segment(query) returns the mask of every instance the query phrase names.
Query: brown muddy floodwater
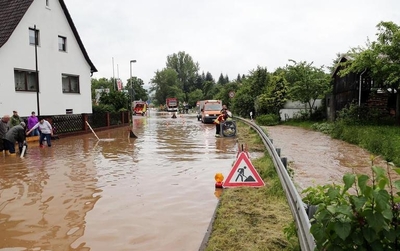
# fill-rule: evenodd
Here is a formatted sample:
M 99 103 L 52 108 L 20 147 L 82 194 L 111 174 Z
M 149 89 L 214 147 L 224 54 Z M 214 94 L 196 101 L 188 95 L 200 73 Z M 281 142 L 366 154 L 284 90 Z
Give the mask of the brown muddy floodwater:
M 338 184 L 343 184 L 342 176 L 346 173 L 353 173 L 371 175 L 371 161 L 370 159 L 371 153 L 357 146 L 339 140 L 333 139 L 329 136 L 322 133 L 291 126 L 281 126 L 266 127 L 269 136 L 273 141 L 274 146 L 281 149 L 281 156 L 286 157 L 291 168 L 294 172 L 294 182 L 299 192 L 310 186 L 322 185 L 335 183 Z M 377 158 L 373 163 L 386 169 L 386 163 L 381 159 Z
M 169 114 L 159 114 L 152 111 L 149 117 L 134 117 L 133 130 L 138 139 L 130 139 L 127 127 L 98 132 L 99 139 L 116 139 L 112 141 L 98 141 L 93 134 L 89 134 L 55 140 L 51 148 L 39 148 L 35 142 L 30 144 L 25 158 L 0 156 L 0 250 L 21 251 L 29 250 L 36 251 L 47 250 L 58 251 L 85 250 L 98 251 L 140 250 L 185 251 L 198 250 L 208 226 L 217 202 L 214 185 L 214 176 L 216 172 L 228 173 L 235 158 L 237 146 L 234 138 L 215 138 L 215 125 L 205 125 L 197 121 L 195 115 L 185 115 L 173 120 Z

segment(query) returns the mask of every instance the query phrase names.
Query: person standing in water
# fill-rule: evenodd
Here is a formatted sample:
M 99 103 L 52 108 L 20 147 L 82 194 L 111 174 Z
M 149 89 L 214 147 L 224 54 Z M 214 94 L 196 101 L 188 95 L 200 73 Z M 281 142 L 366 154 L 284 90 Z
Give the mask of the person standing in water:
M 53 136 L 53 129 L 50 123 L 42 117 L 38 120 L 40 121 L 30 129 L 26 134 L 28 135 L 34 130 L 37 128 L 39 128 L 40 132 L 39 145 L 39 147 L 44 148 L 43 141 L 45 137 L 47 142 L 48 147 L 51 147 L 51 136 Z
M 28 119 L 27 127 L 29 131 L 30 130 L 39 122 L 39 121 L 33 110 L 31 114 L 31 115 Z M 39 131 L 37 128 L 35 129 L 31 132 L 30 136 L 39 136 Z
M 20 122 L 20 124 L 13 127 L 8 130 L 3 139 L 4 141 L 4 145 L 6 150 L 8 150 L 9 155 L 15 156 L 13 155 L 17 154 L 15 152 L 15 146 L 17 141 L 19 144 L 24 143 L 26 138 L 25 133 L 26 129 L 26 125 L 24 122 Z
M 4 140 L 3 139 L 9 128 L 8 122 L 9 124 L 10 116 L 8 115 L 4 115 L 0 120 L 0 153 L 2 153 L 5 148 Z

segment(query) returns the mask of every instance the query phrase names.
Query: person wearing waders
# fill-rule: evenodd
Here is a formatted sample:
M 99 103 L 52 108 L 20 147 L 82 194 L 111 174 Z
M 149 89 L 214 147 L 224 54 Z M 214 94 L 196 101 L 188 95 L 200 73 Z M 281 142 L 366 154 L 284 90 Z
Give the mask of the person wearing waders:
M 39 145 L 39 147 L 43 148 L 44 147 L 43 142 L 44 138 L 46 138 L 48 148 L 49 147 L 51 147 L 51 136 L 53 136 L 53 129 L 51 125 L 48 121 L 41 117 L 39 120 L 40 121 L 25 134 L 28 135 L 34 130 L 37 128 L 39 128 L 40 132 Z
M 225 110 L 222 110 L 220 115 L 214 120 L 214 124 L 216 125 L 216 133 L 215 137 L 220 137 L 220 132 L 221 126 L 220 124 L 224 122 L 227 118 L 227 114 Z
M 13 111 L 13 114 L 10 119 L 9 123 L 9 127 L 10 129 L 15 126 L 19 125 L 22 121 L 23 123 L 23 121 L 18 114 L 18 112 L 17 111 Z
M 25 133 L 26 129 L 26 124 L 22 121 L 20 124 L 13 127 L 8 130 L 3 139 L 5 144 L 6 152 L 7 155 L 15 156 L 16 155 L 15 150 L 15 145 L 17 141 L 19 144 L 20 145 L 25 143 L 26 137 Z M 22 150 L 20 147 L 20 151 Z
M 2 155 L 4 149 L 5 151 L 5 146 L 4 141 L 3 139 L 5 135 L 9 128 L 8 122 L 9 124 L 10 116 L 8 115 L 4 115 L 0 120 L 0 154 Z

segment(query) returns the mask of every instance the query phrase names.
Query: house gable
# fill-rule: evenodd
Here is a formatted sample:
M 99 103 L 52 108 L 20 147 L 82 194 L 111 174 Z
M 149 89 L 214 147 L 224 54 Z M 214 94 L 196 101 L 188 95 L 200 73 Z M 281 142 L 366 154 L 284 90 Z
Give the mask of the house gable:
M 7 114 L 16 109 L 21 116 L 28 116 L 33 111 L 42 116 L 49 115 L 60 115 L 72 112 L 73 114 L 92 113 L 91 84 L 91 72 L 96 71 L 85 50 L 70 16 L 63 1 L 49 0 L 34 0 L 29 6 L 22 10 L 21 6 L 22 0 L 0 0 L 0 12 L 9 14 L 0 16 L 0 24 L 9 31 L 1 35 L 0 60 L 0 114 Z M 33 32 L 36 27 L 38 38 L 38 46 L 35 46 Z M 3 22 L 6 16 L 14 18 L 13 25 L 9 22 Z M 23 102 L 16 102 L 16 100 L 23 100 Z
M 328 117 L 333 121 L 336 117 L 336 113 L 351 104 L 357 104 L 380 110 L 383 115 L 387 114 L 390 109 L 393 109 L 395 101 L 395 94 L 386 92 L 376 92 L 384 87 L 374 82 L 370 75 L 370 71 L 367 69 L 361 72 L 351 72 L 345 75 L 340 75 L 339 73 L 343 68 L 343 63 L 354 60 L 348 56 L 342 56 L 332 74 L 333 86 L 332 93 L 329 104 L 330 110 Z
M 6 43 L 25 14 L 28 9 L 32 4 L 33 0 L 0 0 L 0 48 Z M 98 71 L 90 59 L 76 28 L 74 24 L 67 8 L 63 0 L 58 0 L 61 6 L 68 22 L 72 30 L 76 40 L 88 64 L 90 65 L 91 73 Z
M 89 57 L 84 46 L 76 28 L 74 24 L 67 8 L 64 1 L 63 0 L 59 0 L 61 6 L 67 19 L 70 26 L 78 43 L 81 50 L 86 60 L 90 66 L 91 68 L 91 73 L 96 72 L 97 72 L 97 70 L 92 62 Z

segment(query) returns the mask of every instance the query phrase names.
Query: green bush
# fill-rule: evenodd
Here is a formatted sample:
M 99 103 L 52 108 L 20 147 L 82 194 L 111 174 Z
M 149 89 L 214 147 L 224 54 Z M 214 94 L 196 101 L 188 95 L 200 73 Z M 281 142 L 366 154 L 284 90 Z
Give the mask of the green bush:
M 105 105 L 101 104 L 99 105 L 93 105 L 92 108 L 93 113 L 112 112 L 115 112 L 115 108 L 111 105 Z
M 265 115 L 261 115 L 257 117 L 256 118 L 256 123 L 262 126 L 270 126 L 279 124 L 280 118 L 280 116 L 275 114 L 267 114 Z
M 394 190 L 400 191 L 400 180 L 394 180 L 391 175 L 391 171 L 388 164 L 387 170 L 372 165 L 372 179 L 366 175 L 347 174 L 343 176 L 344 186 L 335 184 L 308 188 L 303 191 L 307 194 L 303 200 L 306 204 L 317 205 L 318 209 L 311 220 L 312 225 L 310 230 L 314 237 L 316 242 L 317 250 L 331 251 L 336 250 L 380 251 L 389 250 L 400 250 L 400 193 Z M 350 188 L 354 188 L 354 193 L 348 193 Z M 400 174 L 400 169 L 398 168 L 394 171 Z
M 333 123 L 329 123 L 326 122 L 322 123 L 316 123 L 312 124 L 311 128 L 314 130 L 319 131 L 325 134 L 331 134 L 334 128 L 334 124 Z
M 381 110 L 375 108 L 371 108 L 364 105 L 360 107 L 356 104 L 351 104 L 350 106 L 341 110 L 337 114 L 337 120 L 349 125 L 395 125 L 395 118 L 390 117 L 388 114 Z
M 315 121 L 324 121 L 326 118 L 326 105 L 323 105 L 319 107 L 315 109 L 314 109 L 313 113 L 310 116 L 310 120 Z M 325 104 L 325 99 L 323 99 L 322 102 L 322 104 Z

